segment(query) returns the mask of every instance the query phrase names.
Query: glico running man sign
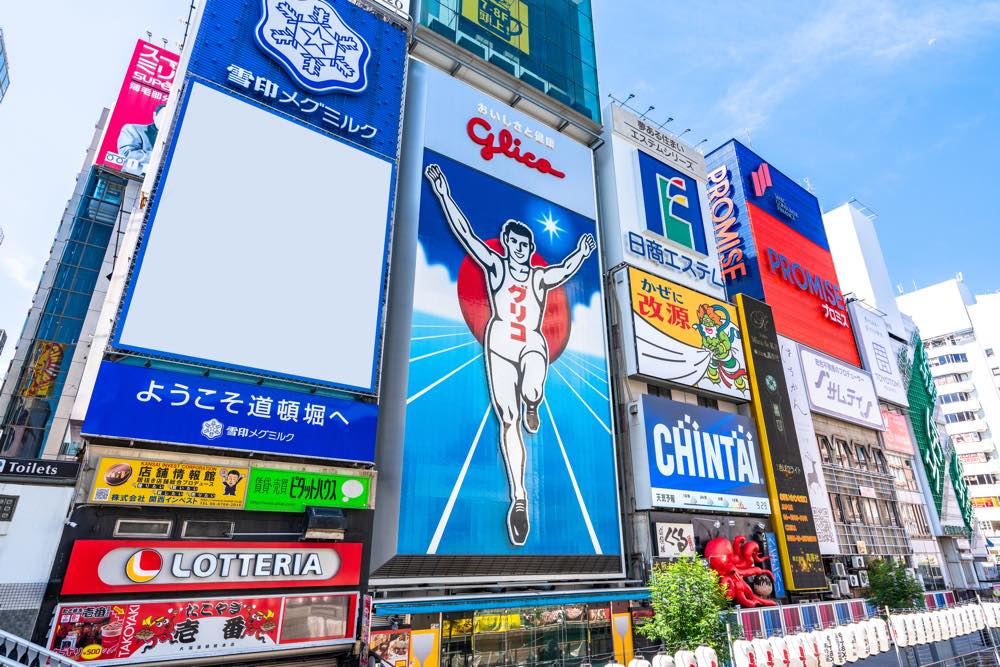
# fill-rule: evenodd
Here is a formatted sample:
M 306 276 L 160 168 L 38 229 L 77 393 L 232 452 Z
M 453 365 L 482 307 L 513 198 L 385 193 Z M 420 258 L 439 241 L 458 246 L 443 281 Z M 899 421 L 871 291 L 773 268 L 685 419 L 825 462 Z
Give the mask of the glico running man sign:
M 422 169 L 420 175 L 418 238 L 402 478 L 398 553 L 427 555 L 614 554 L 621 553 L 599 259 L 597 251 L 592 156 L 587 148 L 503 104 L 429 68 L 420 68 L 420 78 L 427 88 Z

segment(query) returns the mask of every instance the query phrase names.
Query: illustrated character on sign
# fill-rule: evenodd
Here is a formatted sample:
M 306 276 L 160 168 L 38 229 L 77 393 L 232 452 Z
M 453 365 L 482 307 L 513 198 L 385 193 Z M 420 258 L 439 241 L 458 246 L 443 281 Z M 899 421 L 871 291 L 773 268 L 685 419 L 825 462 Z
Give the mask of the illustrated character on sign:
M 452 197 L 447 180 L 438 165 L 432 164 L 425 169 L 425 175 L 444 212 L 449 227 L 467 253 L 483 272 L 490 298 L 491 318 L 487 324 L 484 339 L 486 370 L 492 405 L 500 425 L 500 448 L 508 478 L 511 502 L 507 516 L 507 529 L 510 542 L 516 546 L 524 545 L 529 533 L 527 498 L 525 483 L 526 454 L 522 426 L 530 433 L 536 433 L 540 425 L 538 410 L 543 397 L 546 377 L 550 360 L 548 346 L 542 331 L 547 293 L 570 280 L 596 248 L 596 241 L 590 233 L 581 237 L 575 250 L 560 263 L 543 267 L 530 264 L 536 246 L 532 230 L 524 223 L 511 219 L 503 224 L 500 236 L 503 254 L 492 249 L 474 233 L 469 222 Z
M 236 496 L 237 488 L 243 477 L 238 470 L 232 469 L 224 474 L 222 482 L 224 487 L 223 496 Z
M 249 614 L 246 621 L 245 637 L 253 636 L 260 641 L 266 643 L 268 633 L 274 631 L 277 626 L 273 619 L 274 615 L 273 610 L 262 611 L 254 608 Z
M 175 643 L 174 634 L 174 620 L 166 616 L 160 616 L 156 617 L 150 616 L 142 621 L 141 627 L 135 634 L 135 638 L 142 642 L 144 645 L 141 652 L 144 653 L 154 648 L 161 643 L 167 643 L 171 644 Z
M 760 555 L 760 545 L 755 541 L 749 540 L 744 536 L 738 536 L 731 542 L 725 537 L 714 538 L 707 543 L 704 555 L 710 567 L 718 573 L 721 581 L 726 588 L 728 596 L 743 607 L 772 606 L 776 605 L 775 601 L 761 597 L 754 592 L 752 584 L 756 583 L 757 590 L 764 590 L 760 582 L 753 582 L 754 577 L 763 576 L 770 580 L 772 591 L 774 586 L 773 575 L 770 570 L 760 567 L 770 557 Z
M 723 307 L 701 304 L 696 311 L 697 322 L 694 326 L 702 336 L 702 348 L 708 350 L 713 355 L 705 373 L 713 384 L 722 384 L 726 387 L 734 387 L 743 392 L 747 391 L 747 371 L 741 367 L 733 352 L 733 343 L 736 333 L 728 313 Z

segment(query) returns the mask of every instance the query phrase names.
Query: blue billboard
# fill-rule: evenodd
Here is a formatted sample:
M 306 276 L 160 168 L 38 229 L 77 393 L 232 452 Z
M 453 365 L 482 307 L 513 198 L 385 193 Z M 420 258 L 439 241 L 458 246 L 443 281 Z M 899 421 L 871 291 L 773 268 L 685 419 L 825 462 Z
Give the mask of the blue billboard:
M 697 181 L 640 150 L 637 152 L 646 225 L 646 229 L 684 247 L 704 255 L 708 254 Z
M 256 103 L 393 159 L 397 156 L 401 104 L 406 60 L 406 34 L 404 29 L 346 0 L 207 0 L 186 75 L 217 84 Z
M 644 462 L 637 458 L 635 467 L 636 499 L 639 508 L 672 508 L 755 514 L 770 514 L 770 507 L 754 424 L 749 418 L 741 415 L 674 401 L 644 394 L 641 401 L 646 448 Z
M 233 381 L 136 365 L 103 361 L 101 366 L 82 430 L 82 435 L 141 441 L 363 462 L 374 462 L 378 409 L 375 404 Z

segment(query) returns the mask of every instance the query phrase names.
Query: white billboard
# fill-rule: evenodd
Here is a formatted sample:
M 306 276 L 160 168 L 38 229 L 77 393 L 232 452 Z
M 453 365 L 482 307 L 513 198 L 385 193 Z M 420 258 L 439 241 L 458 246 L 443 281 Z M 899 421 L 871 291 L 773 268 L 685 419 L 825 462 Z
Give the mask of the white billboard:
M 799 344 L 799 357 L 809 402 L 813 411 L 880 431 L 885 428 L 871 375 L 859 368 Z
M 864 368 L 870 372 L 878 397 L 892 403 L 908 407 L 907 392 L 903 382 L 889 336 L 885 317 L 864 306 L 858 301 L 848 303 L 848 309 L 852 322 L 854 335 L 860 352 Z
M 173 147 L 169 155 L 113 343 L 116 347 L 374 392 L 393 168 L 393 163 L 195 81 L 187 91 Z

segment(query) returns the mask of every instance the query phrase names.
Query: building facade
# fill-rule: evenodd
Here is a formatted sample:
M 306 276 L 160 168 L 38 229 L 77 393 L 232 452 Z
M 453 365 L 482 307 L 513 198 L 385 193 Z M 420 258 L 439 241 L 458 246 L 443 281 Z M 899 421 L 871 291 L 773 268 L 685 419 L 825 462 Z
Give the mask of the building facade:
M 10 72 L 9 61 L 4 38 L 3 30 L 0 28 L 0 103 L 5 96 L 10 83 Z

